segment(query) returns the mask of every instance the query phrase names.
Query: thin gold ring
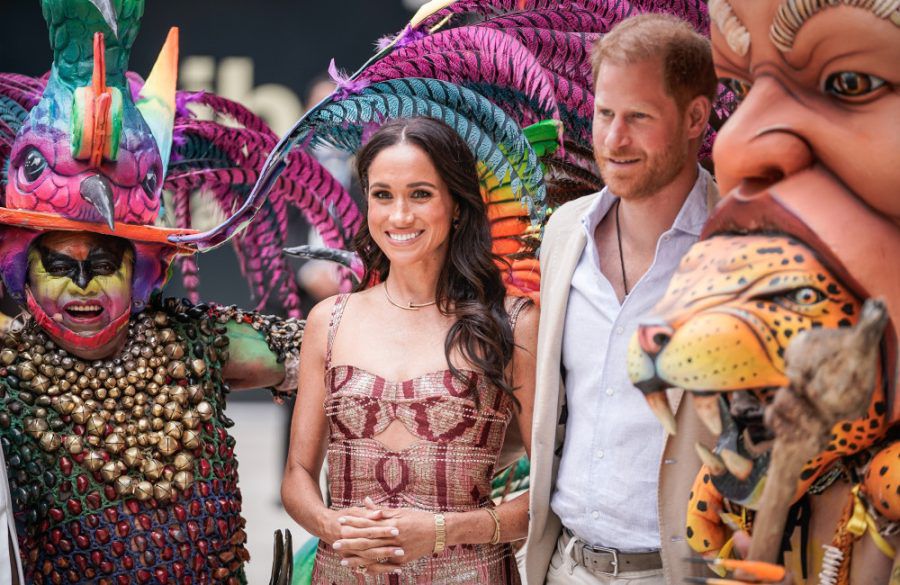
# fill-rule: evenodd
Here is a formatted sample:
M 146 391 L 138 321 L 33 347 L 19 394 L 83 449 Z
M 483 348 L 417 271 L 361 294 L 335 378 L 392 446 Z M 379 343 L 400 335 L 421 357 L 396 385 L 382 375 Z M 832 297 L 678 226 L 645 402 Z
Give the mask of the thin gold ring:
M 359 574 L 363 574 L 363 575 L 367 574 L 368 570 L 366 566 L 356 566 L 355 571 Z

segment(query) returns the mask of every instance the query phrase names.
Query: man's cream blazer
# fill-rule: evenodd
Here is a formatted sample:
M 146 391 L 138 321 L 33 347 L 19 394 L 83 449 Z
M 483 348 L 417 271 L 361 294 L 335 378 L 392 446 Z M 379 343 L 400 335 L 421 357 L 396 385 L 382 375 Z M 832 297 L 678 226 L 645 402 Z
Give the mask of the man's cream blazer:
M 583 197 L 562 206 L 554 214 L 545 229 L 540 253 L 541 275 L 541 312 L 538 341 L 536 381 L 531 456 L 529 536 L 525 546 L 525 567 L 526 585 L 542 585 L 561 529 L 560 521 L 549 507 L 558 469 L 565 429 L 559 422 L 565 398 L 561 375 L 561 350 L 563 329 L 572 275 L 587 242 L 581 223 L 582 216 L 600 194 Z M 678 434 L 667 440 L 660 467 L 658 505 L 664 571 L 668 585 L 681 585 L 683 577 L 690 574 L 709 575 L 702 566 L 692 566 L 681 559 L 692 555 L 685 537 L 685 516 L 691 488 L 700 464 L 693 445 L 699 440 L 710 447 L 714 442 L 696 416 L 688 400 L 682 401 L 682 391 L 670 390 L 669 399 L 676 412 Z M 708 181 L 707 209 L 711 210 L 719 198 L 713 181 Z M 578 440 L 577 436 L 566 440 Z

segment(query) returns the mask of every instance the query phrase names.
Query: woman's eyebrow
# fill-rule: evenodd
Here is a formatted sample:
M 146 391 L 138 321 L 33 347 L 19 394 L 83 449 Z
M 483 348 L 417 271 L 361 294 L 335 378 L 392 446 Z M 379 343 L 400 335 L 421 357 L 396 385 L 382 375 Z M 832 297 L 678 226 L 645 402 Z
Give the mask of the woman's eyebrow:
M 418 182 L 409 183 L 406 188 L 424 187 L 422 186 L 427 187 L 435 188 L 437 187 L 433 184 L 429 182 L 425 181 L 416 181 Z

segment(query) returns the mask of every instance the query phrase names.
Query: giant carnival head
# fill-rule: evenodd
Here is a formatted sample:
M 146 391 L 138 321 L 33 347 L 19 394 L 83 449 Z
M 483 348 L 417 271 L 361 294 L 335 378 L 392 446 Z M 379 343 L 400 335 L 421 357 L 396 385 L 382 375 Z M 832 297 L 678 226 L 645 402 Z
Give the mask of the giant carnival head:
M 177 31 L 173 29 L 146 84 L 126 77 L 129 54 L 144 10 L 144 0 L 41 0 L 53 50 L 53 64 L 40 100 L 30 108 L 13 109 L 18 124 L 11 142 L 0 141 L 0 161 L 7 160 L 2 186 L 0 217 L 0 268 L 6 292 L 28 309 L 53 338 L 69 349 L 93 352 L 121 333 L 131 312 L 142 309 L 152 292 L 162 286 L 177 248 L 167 242 L 168 235 L 185 231 L 153 227 L 161 212 L 161 190 L 172 144 L 177 56 Z M 128 302 L 95 299 L 104 278 L 120 278 L 127 266 Z M 51 235 L 56 232 L 66 232 L 65 238 Z
M 718 440 L 716 446 L 697 446 L 716 487 L 726 499 L 755 509 L 764 484 L 772 438 L 762 421 L 763 409 L 778 388 L 786 385 L 784 350 L 797 335 L 808 329 L 849 327 L 857 322 L 864 299 L 877 296 L 885 300 L 892 323 L 884 336 L 878 381 L 865 417 L 836 424 L 826 450 L 805 465 L 798 484 L 798 496 L 829 471 L 829 463 L 877 444 L 900 417 L 897 390 L 897 325 L 900 320 L 900 278 L 894 269 L 900 250 L 900 168 L 895 157 L 900 148 L 900 70 L 896 65 L 900 47 L 900 0 L 711 0 L 712 39 L 717 75 L 734 90 L 740 102 L 713 146 L 716 175 L 725 197 L 706 226 L 701 240 L 684 258 L 656 312 L 657 318 L 642 325 L 632 342 L 629 361 L 630 376 L 671 431 L 675 428 L 664 390 L 676 386 L 692 393 L 694 406 Z

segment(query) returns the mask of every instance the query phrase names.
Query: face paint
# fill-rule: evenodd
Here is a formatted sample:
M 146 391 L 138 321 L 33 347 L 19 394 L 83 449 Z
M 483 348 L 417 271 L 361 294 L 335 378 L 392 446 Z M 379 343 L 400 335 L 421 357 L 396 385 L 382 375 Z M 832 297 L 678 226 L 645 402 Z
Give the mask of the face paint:
M 39 324 L 55 339 L 72 349 L 95 349 L 109 343 L 122 331 L 130 315 L 133 259 L 132 251 L 115 240 L 84 234 L 52 235 L 41 240 L 29 254 L 28 305 Z

